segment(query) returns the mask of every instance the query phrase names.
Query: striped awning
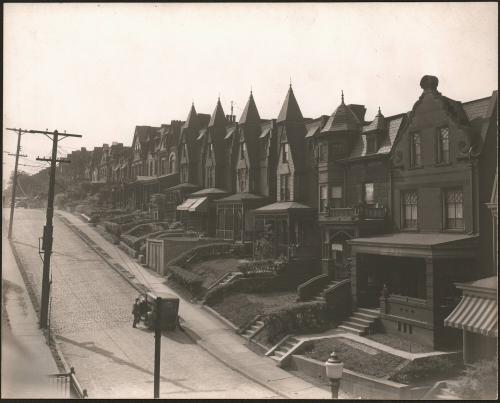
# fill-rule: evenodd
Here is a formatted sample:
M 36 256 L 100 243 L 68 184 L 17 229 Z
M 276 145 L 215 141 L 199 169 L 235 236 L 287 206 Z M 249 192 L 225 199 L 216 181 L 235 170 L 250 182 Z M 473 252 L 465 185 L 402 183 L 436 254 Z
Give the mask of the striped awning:
M 498 336 L 497 313 L 497 300 L 468 295 L 464 295 L 461 301 L 449 316 L 444 321 L 445 326 L 452 327 L 477 333 L 487 336 Z

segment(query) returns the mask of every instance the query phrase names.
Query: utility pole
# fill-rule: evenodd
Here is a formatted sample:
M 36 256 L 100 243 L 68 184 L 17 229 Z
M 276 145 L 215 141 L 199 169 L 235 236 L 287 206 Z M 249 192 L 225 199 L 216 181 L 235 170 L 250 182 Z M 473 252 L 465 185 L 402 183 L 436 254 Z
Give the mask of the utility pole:
M 50 168 L 49 188 L 46 218 L 46 225 L 44 226 L 42 248 L 44 252 L 43 263 L 42 292 L 41 297 L 40 328 L 46 329 L 48 322 L 48 315 L 50 288 L 50 260 L 52 251 L 53 235 L 53 213 L 56 167 L 56 162 L 69 163 L 70 161 L 66 159 L 57 159 L 57 153 L 58 141 L 68 137 L 82 137 L 81 135 L 64 133 L 60 135 L 56 129 L 52 132 L 47 131 L 30 130 L 29 133 L 34 133 L 43 134 L 47 136 L 53 136 L 52 141 L 52 155 L 50 159 L 37 157 L 37 161 L 46 161 L 51 163 Z
M 15 165 L 13 181 L 12 187 L 11 204 L 10 217 L 8 233 L 8 239 L 12 239 L 12 230 L 14 213 L 15 201 L 15 197 L 17 185 L 17 176 L 18 164 L 20 153 L 21 146 L 20 145 L 21 137 L 22 133 L 27 133 L 28 131 L 21 129 L 7 128 L 6 130 L 14 131 L 18 131 L 17 149 L 16 154 L 9 153 L 8 155 L 16 157 L 15 161 Z M 21 156 L 27 157 L 25 154 Z
M 155 333 L 155 345 L 154 368 L 154 398 L 157 399 L 159 398 L 160 390 L 160 368 L 161 346 L 161 327 L 160 323 L 161 319 L 161 304 L 162 300 L 161 297 L 157 297 L 155 301 L 155 311 L 156 315 L 154 323 Z

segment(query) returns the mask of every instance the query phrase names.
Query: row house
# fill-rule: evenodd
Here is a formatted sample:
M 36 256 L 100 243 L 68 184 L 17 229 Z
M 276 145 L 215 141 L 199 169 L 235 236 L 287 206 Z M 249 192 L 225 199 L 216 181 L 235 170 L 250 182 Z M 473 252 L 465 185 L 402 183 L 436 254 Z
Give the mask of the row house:
M 495 175 L 497 143 L 497 95 L 496 90 L 490 97 L 462 104 L 443 95 L 437 90 L 438 78 L 425 75 L 421 81 L 422 94 L 403 123 L 394 141 L 390 155 L 389 200 L 382 202 L 387 205 L 392 232 L 380 235 L 356 238 L 346 241 L 350 245 L 352 301 L 355 307 L 380 308 L 382 321 L 387 332 L 437 348 L 454 347 L 461 341 L 457 329 L 444 327 L 444 320 L 457 304 L 459 295 L 453 283 L 473 281 L 491 271 L 491 248 L 491 224 L 491 216 L 485 204 L 488 200 Z

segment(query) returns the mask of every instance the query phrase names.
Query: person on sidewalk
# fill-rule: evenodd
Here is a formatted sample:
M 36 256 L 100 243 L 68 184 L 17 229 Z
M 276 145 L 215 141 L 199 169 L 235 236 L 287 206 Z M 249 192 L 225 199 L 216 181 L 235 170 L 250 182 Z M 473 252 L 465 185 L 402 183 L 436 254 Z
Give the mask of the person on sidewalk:
M 135 329 L 137 324 L 140 320 L 140 307 L 139 298 L 136 298 L 135 303 L 134 302 L 132 313 L 134 317 L 133 324 L 133 326 Z

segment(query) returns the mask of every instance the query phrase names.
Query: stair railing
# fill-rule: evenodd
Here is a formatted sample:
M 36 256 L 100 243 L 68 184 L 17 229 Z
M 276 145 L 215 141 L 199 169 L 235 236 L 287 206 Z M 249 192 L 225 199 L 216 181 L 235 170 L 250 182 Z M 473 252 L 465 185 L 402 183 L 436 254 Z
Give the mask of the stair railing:
M 330 279 L 327 274 L 322 274 L 312 278 L 301 284 L 297 287 L 298 301 L 305 301 L 310 299 L 313 297 L 329 283 Z

